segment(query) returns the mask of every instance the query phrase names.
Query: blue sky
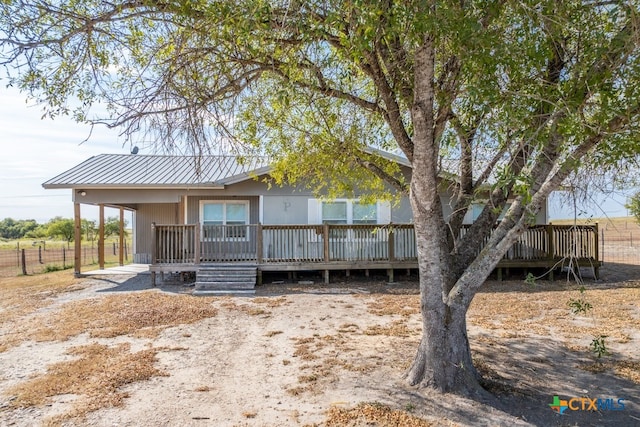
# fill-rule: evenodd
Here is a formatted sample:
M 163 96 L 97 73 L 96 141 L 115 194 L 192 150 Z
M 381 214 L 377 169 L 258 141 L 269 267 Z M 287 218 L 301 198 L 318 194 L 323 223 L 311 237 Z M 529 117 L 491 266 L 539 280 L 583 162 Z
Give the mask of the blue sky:
M 88 141 L 84 142 L 91 130 L 88 126 L 76 123 L 67 118 L 60 117 L 55 120 L 41 119 L 42 108 L 26 102 L 26 96 L 13 89 L 8 89 L 0 86 L 0 128 L 2 132 L 2 154 L 0 158 L 0 218 L 34 219 L 42 224 L 54 216 L 73 217 L 73 207 L 70 190 L 44 190 L 40 184 L 94 155 L 105 153 L 129 153 L 130 148 L 114 129 L 96 128 Z M 580 208 L 587 212 L 583 216 L 604 217 L 618 217 L 627 215 L 625 194 L 619 194 L 612 198 L 596 195 L 589 205 Z M 573 218 L 573 211 L 567 206 L 562 206 L 557 197 L 552 197 L 549 204 L 552 219 Z M 97 219 L 97 208 L 82 204 L 82 218 Z M 115 215 L 117 211 L 107 211 L 106 216 Z
M 10 217 L 14 219 L 34 219 L 42 223 L 56 216 L 73 217 L 73 204 L 71 200 L 71 190 L 44 190 L 40 184 L 94 155 L 105 153 L 129 153 L 129 146 L 124 146 L 116 131 L 103 128 L 95 129 L 90 139 L 83 143 L 91 131 L 89 126 L 78 124 L 67 118 L 41 119 L 42 113 L 41 107 L 26 103 L 26 96 L 13 89 L 7 89 L 3 85 L 0 89 L 0 123 L 2 146 L 2 154 L 0 158 L 0 219 Z M 82 218 L 97 219 L 97 208 L 82 205 Z M 114 211 L 105 215 L 114 215 Z

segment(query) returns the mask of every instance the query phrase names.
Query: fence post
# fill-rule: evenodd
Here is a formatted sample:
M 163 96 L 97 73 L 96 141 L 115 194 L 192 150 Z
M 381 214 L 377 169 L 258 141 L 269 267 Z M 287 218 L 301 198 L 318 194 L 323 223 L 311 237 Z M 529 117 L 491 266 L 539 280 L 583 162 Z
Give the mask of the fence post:
M 66 267 L 66 248 L 64 247 L 62 248 L 63 260 L 63 269 L 67 268 Z
M 43 264 L 42 257 L 42 248 L 39 244 L 38 250 L 38 254 L 39 262 L 41 264 Z
M 22 249 L 21 254 L 22 267 L 22 271 L 23 275 L 27 275 L 26 262 L 26 258 L 25 249 Z
M 602 258 L 602 262 L 604 265 L 604 259 L 605 255 L 604 246 L 605 244 L 604 231 L 607 227 L 605 223 L 605 228 L 600 231 L 600 239 L 601 249 L 600 253 L 596 254 L 597 259 Z M 598 242 L 596 240 L 596 250 L 600 249 L 599 248 Z M 597 222 L 596 225 L 596 235 L 598 234 L 597 231 Z

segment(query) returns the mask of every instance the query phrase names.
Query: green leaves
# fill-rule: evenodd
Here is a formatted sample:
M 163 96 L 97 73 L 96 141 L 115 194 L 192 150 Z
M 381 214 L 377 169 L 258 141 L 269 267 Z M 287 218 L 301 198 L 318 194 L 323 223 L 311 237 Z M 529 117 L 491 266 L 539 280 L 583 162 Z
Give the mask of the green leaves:
M 193 0 L 159 3 L 152 1 L 114 5 L 106 2 L 69 0 L 58 2 L 3 1 L 0 28 L 5 35 L 2 57 L 15 81 L 45 105 L 45 115 L 71 114 L 79 121 L 108 122 L 133 138 L 151 134 L 162 146 L 184 146 L 198 153 L 215 141 L 230 139 L 279 157 L 301 161 L 323 153 L 324 159 L 346 159 L 340 174 L 357 170 L 366 161 L 359 148 L 370 145 L 412 157 L 414 125 L 409 114 L 415 97 L 415 51 L 427 40 L 434 44 L 434 118 L 440 131 L 436 143 L 443 172 L 463 176 L 458 159 L 464 149 L 471 153 L 471 174 L 528 204 L 551 170 L 575 169 L 587 155 L 590 163 L 610 168 L 640 151 L 637 140 L 640 93 L 640 56 L 638 52 L 637 5 L 609 5 L 604 7 L 582 2 L 473 0 L 468 2 L 347 0 L 327 2 L 217 1 Z M 107 117 L 94 117 L 90 108 L 98 101 L 109 106 Z M 574 150 L 587 143 L 596 148 L 576 156 Z

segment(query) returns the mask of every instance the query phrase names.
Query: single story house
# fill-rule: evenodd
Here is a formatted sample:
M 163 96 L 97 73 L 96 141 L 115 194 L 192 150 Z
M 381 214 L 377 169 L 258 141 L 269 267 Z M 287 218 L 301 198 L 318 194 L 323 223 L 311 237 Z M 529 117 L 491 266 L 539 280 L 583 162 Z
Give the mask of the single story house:
M 356 198 L 327 200 L 316 196 L 303 187 L 273 186 L 266 181 L 271 167 L 263 157 L 140 155 L 105 154 L 92 157 L 44 183 L 46 189 L 71 189 L 79 231 L 81 204 L 91 204 L 133 211 L 133 262 L 149 264 L 155 282 L 155 272 L 197 271 L 196 290 L 204 293 L 231 290 L 251 291 L 263 271 L 292 271 L 313 270 L 324 271 L 327 282 L 330 270 L 353 270 L 386 269 L 393 281 L 393 269 L 417 268 L 417 262 L 410 204 L 406 196 L 397 203 L 382 201 L 367 204 Z M 562 228 L 548 229 L 546 207 L 537 215 L 537 225 L 522 240 L 522 244 L 505 257 L 505 267 L 544 262 L 545 266 L 564 254 L 556 253 L 550 239 L 561 239 Z M 589 242 L 584 257 L 597 260 L 597 240 L 593 248 L 593 229 L 588 227 L 581 231 Z M 383 154 L 407 170 L 411 167 L 405 159 L 390 154 Z M 450 193 L 442 193 L 444 216 L 450 214 Z M 470 224 L 482 207 L 474 206 L 464 220 Z M 79 257 L 76 261 L 76 273 L 80 274 Z M 79 249 L 79 236 L 75 243 Z

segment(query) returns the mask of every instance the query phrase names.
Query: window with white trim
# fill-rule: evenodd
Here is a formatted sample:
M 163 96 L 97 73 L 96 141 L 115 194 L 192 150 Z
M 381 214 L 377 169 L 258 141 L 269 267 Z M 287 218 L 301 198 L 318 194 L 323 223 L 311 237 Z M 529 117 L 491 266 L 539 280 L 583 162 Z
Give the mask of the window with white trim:
M 355 200 L 336 200 L 332 201 L 321 201 L 321 220 L 323 224 L 378 224 L 378 207 L 377 203 L 368 204 Z
M 368 204 L 358 201 L 354 201 L 352 205 L 352 224 L 377 224 L 378 214 L 377 203 Z
M 247 227 L 249 220 L 249 201 L 217 201 L 200 201 L 200 216 L 202 227 L 202 235 L 204 240 L 220 239 L 224 237 L 229 238 L 239 238 L 246 239 L 247 235 Z
M 321 209 L 322 209 L 321 216 L 323 224 L 348 224 L 347 207 L 347 201 L 333 201 L 331 202 L 322 202 Z

